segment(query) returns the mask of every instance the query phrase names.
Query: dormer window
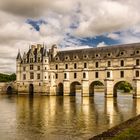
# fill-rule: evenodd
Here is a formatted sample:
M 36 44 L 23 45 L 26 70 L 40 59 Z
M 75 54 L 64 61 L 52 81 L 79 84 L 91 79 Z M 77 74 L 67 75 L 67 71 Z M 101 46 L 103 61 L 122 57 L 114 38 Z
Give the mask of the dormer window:
M 139 54 L 140 52 L 138 49 L 136 52 L 136 54 Z
M 57 56 L 55 59 L 56 61 L 59 60 Z
M 33 58 L 30 58 L 30 63 L 33 63 Z
M 84 55 L 83 58 L 86 59 L 88 58 L 88 55 Z
M 119 55 L 124 55 L 124 51 L 123 51 L 119 53 L 121 54 Z
M 95 54 L 95 57 L 99 57 L 100 55 L 99 54 Z
M 75 59 L 77 59 L 79 57 L 75 55 L 74 58 Z
M 68 60 L 70 58 L 67 56 L 66 55 L 65 60 Z
M 111 53 L 108 53 L 107 56 L 110 57 L 111 55 Z

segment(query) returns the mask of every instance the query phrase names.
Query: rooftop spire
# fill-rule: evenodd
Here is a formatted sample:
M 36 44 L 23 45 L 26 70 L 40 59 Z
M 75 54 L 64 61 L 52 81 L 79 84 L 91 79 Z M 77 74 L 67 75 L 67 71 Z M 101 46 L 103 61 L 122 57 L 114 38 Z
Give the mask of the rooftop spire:
M 20 48 L 19 50 L 18 48 L 18 52 L 16 60 L 17 58 L 17 60 L 21 60 Z

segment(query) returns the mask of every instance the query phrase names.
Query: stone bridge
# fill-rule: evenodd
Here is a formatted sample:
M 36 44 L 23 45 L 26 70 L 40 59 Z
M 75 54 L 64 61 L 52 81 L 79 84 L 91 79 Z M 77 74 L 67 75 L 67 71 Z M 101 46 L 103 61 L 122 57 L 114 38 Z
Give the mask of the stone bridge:
M 0 93 L 2 94 L 6 94 L 7 93 L 8 94 L 17 93 L 16 90 L 16 82 L 0 82 Z

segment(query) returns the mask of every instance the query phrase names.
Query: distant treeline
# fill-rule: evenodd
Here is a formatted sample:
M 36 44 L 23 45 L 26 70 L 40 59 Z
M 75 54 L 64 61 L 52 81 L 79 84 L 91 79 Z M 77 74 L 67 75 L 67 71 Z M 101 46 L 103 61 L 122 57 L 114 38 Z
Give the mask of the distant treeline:
M 6 74 L 4 74 L 0 73 L 0 82 L 6 82 L 15 81 L 16 79 L 16 74 L 14 73 L 10 75 Z

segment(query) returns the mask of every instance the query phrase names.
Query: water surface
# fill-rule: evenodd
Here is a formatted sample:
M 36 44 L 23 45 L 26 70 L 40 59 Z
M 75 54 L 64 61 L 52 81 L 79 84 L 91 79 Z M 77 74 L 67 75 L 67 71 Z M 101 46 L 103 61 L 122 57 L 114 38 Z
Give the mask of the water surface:
M 70 97 L 68 96 L 64 97 L 60 96 L 35 96 L 31 98 L 28 96 L 16 96 L 0 95 L 0 139 L 5 140 L 75 140 L 85 140 L 110 128 L 136 115 L 140 114 L 140 100 L 132 99 L 132 95 L 119 96 L 117 99 L 109 98 L 108 99 L 104 98 L 103 94 L 97 94 L 93 97 L 86 97 L 74 96 Z

